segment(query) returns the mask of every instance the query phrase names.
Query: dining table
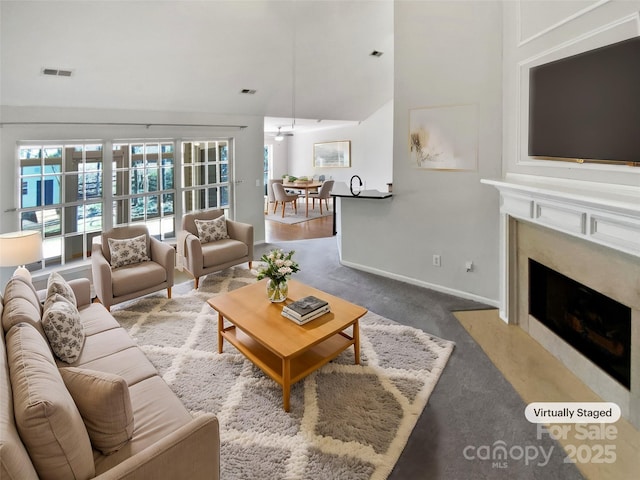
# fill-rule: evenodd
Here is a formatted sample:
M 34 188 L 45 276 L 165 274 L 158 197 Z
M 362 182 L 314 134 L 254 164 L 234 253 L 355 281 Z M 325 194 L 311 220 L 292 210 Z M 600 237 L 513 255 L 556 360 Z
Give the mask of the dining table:
M 309 215 L 308 208 L 309 202 L 308 202 L 310 190 L 316 190 L 322 186 L 322 182 L 316 181 L 307 181 L 305 182 L 283 182 L 283 186 L 287 189 L 304 190 L 305 194 L 305 202 L 306 206 L 305 215 L 307 218 Z

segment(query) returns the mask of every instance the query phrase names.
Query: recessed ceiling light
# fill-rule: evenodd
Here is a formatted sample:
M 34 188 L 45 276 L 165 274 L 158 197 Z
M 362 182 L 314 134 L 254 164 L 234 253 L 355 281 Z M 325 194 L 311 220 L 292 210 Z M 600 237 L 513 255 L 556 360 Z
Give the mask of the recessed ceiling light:
M 252 95 L 256 93 L 256 90 L 254 89 L 243 89 L 239 92 L 242 94 L 245 94 Z
M 373 50 L 370 54 L 371 56 L 380 57 L 383 55 L 383 52 L 375 50 Z

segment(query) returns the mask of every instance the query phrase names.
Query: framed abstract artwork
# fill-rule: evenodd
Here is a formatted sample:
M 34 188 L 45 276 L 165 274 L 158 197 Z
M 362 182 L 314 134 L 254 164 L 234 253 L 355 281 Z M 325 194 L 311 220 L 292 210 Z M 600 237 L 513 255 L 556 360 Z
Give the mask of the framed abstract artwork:
M 332 141 L 334 142 L 316 143 L 314 144 L 313 153 L 313 166 L 318 168 L 331 167 L 351 167 L 350 141 Z
M 417 168 L 424 169 L 459 170 L 477 170 L 477 143 L 478 133 L 476 105 L 455 105 L 410 109 L 409 124 L 410 135 L 409 142 L 411 163 Z

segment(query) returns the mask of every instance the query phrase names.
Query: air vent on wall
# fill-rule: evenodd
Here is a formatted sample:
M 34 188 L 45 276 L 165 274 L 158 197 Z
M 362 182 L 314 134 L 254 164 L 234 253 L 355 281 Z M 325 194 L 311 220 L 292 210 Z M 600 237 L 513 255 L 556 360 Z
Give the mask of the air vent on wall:
M 47 68 L 43 68 L 41 72 L 45 75 L 54 76 L 71 77 L 73 72 L 72 70 L 64 69 Z

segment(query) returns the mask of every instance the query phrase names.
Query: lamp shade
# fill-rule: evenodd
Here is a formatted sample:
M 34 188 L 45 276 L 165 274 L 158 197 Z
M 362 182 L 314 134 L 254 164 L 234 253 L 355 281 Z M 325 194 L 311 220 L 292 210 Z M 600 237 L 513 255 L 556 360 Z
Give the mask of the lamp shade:
M 42 259 L 42 237 L 40 231 L 22 231 L 3 234 L 0 234 L 0 266 L 4 267 L 24 265 L 36 262 Z

